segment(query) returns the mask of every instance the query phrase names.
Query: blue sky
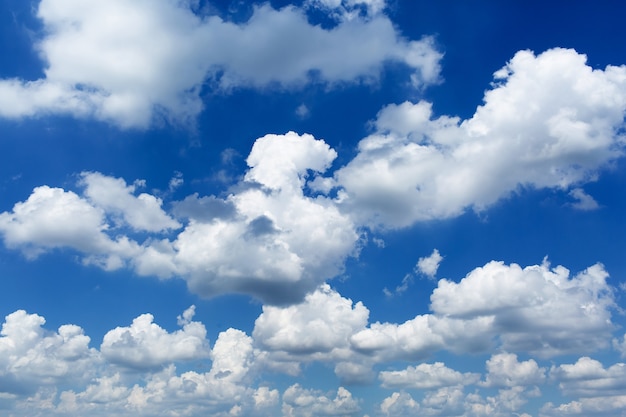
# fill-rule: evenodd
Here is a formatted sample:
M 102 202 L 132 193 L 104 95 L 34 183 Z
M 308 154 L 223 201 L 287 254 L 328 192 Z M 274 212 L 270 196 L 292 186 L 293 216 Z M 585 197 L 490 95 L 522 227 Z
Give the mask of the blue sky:
M 6 0 L 0 4 L 0 318 L 0 414 L 10 416 L 514 416 L 626 415 L 626 343 L 624 311 L 625 164 L 626 54 L 622 48 L 624 7 L 616 2 L 494 2 L 381 0 L 321 0 L 261 2 L 184 0 L 32 1 Z

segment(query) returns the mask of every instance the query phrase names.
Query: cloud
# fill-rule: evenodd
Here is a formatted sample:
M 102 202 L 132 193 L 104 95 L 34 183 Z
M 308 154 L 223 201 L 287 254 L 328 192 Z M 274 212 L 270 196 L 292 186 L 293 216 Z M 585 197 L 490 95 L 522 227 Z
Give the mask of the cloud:
M 356 331 L 364 327 L 368 322 L 369 310 L 360 302 L 354 304 L 351 300 L 342 297 L 325 283 L 314 292 L 307 295 L 302 303 L 286 307 L 263 306 L 263 311 L 255 322 L 253 336 L 256 342 L 265 349 L 272 351 L 281 351 L 297 355 L 301 354 L 330 352 L 335 349 L 345 348 L 349 346 L 348 338 Z
M 409 366 L 405 370 L 397 371 L 382 371 L 379 375 L 383 387 L 388 388 L 434 389 L 448 386 L 467 385 L 477 382 L 480 377 L 479 374 L 471 373 L 461 373 L 447 367 L 441 362 L 436 362 L 432 364 L 424 363 L 413 367 Z
M 520 362 L 518 360 L 517 355 L 508 353 L 494 354 L 486 363 L 488 372 L 486 379 L 483 383 L 484 386 L 491 387 L 513 387 L 539 384 L 545 381 L 545 368 L 539 368 L 537 362 L 532 359 Z
M 287 88 L 300 88 L 312 80 L 332 84 L 377 78 L 385 62 L 401 62 L 413 71 L 411 80 L 418 86 L 438 80 L 440 53 L 435 50 L 431 38 L 411 42 L 400 36 L 389 19 L 380 13 L 381 1 L 347 1 L 345 17 L 351 9 L 351 18 L 339 20 L 334 27 L 326 29 L 308 22 L 305 10 L 292 6 L 276 10 L 267 4 L 254 7 L 248 22 L 235 23 L 213 15 L 196 15 L 190 2 L 113 0 L 86 8 L 75 0 L 42 0 L 37 9 L 37 17 L 43 25 L 42 35 L 35 45 L 44 64 L 44 77 L 38 80 L 0 79 L 0 116 L 17 118 L 51 114 L 66 114 L 111 122 L 123 128 L 146 128 L 158 117 L 174 123 L 189 123 L 202 111 L 201 89 L 207 86 L 224 91 L 242 86 L 260 88 L 276 84 Z M 352 12 L 364 7 L 368 16 Z
M 424 275 L 429 278 L 434 279 L 440 263 L 443 259 L 438 250 L 436 248 L 429 257 L 420 257 L 414 269 L 414 273 Z M 391 297 L 395 295 L 400 295 L 404 293 L 412 283 L 415 277 L 412 273 L 409 273 L 404 276 L 400 285 L 395 288 L 393 292 L 385 287 L 382 292 L 388 297 Z
M 379 15 L 387 7 L 386 0 L 305 0 L 305 7 L 320 9 L 329 14 L 330 17 L 338 21 L 360 18 L 364 16 L 370 18 Z
M 595 179 L 599 170 L 623 155 L 624 139 L 620 133 L 626 109 L 626 67 L 609 66 L 602 70 L 594 70 L 586 64 L 586 57 L 572 50 L 552 49 L 538 55 L 528 51 L 519 51 L 507 65 L 495 73 L 492 88 L 485 93 L 484 102 L 470 119 L 464 120 L 448 116 L 433 117 L 432 104 L 424 101 L 388 105 L 380 111 L 374 123 L 374 132 L 359 143 L 356 157 L 333 175 L 337 185 L 342 192 L 341 209 L 351 213 L 358 223 L 381 228 L 400 228 L 421 221 L 459 216 L 467 209 L 482 210 L 522 188 L 546 188 L 566 190 Z
M 19 310 L 6 316 L 0 332 L 0 392 L 15 394 L 23 394 L 36 391 L 38 386 L 55 386 L 66 383 L 84 382 L 93 375 L 100 361 L 98 353 L 95 349 L 89 348 L 90 338 L 84 334 L 83 329 L 75 325 L 66 325 L 60 326 L 57 332 L 46 332 L 42 327 L 45 322 L 44 318 L 36 314 L 29 314 L 23 310 Z
M 327 144 L 308 135 L 300 135 L 290 132 L 284 135 L 268 135 L 256 141 L 247 160 L 250 168 L 236 190 L 225 199 L 226 203 L 236 209 L 236 215 L 231 218 L 217 218 L 210 221 L 192 218 L 171 246 L 175 254 L 173 259 L 177 267 L 176 272 L 184 276 L 192 290 L 208 297 L 227 292 L 247 293 L 272 304 L 294 303 L 302 300 L 305 294 L 314 290 L 321 283 L 339 274 L 343 269 L 345 258 L 354 253 L 359 236 L 350 218 L 341 213 L 330 198 L 323 195 L 312 197 L 305 195 L 307 177 L 326 170 L 337 154 Z
M 12 211 L 0 213 L 0 229 L 6 246 L 12 249 L 20 249 L 28 258 L 32 259 L 51 249 L 68 247 L 90 255 L 85 259 L 85 263 L 95 263 L 106 269 L 116 269 L 121 267 L 126 256 L 137 252 L 138 248 L 135 242 L 125 237 L 119 237 L 113 240 L 105 233 L 109 229 L 103 209 L 94 206 L 73 192 L 45 186 L 35 188 L 27 200 L 15 204 Z
M 93 205 L 102 209 L 110 215 L 120 217 L 113 222 L 127 224 L 137 231 L 158 232 L 171 229 L 177 229 L 182 226 L 166 214 L 162 209 L 162 200 L 144 192 L 135 197 L 136 185 L 128 186 L 123 179 L 106 176 L 96 172 L 82 172 L 79 184 L 85 187 L 84 195 Z
M 343 387 L 339 387 L 334 398 L 331 397 L 332 394 L 325 394 L 319 391 L 305 389 L 298 384 L 294 384 L 284 392 L 282 409 L 283 415 L 298 417 L 329 416 L 341 415 L 344 416 L 354 416 L 360 409 L 357 402 L 349 391 Z
M 300 373 L 301 365 L 315 361 L 336 363 L 335 373 L 343 382 L 352 383 L 372 381 L 371 361 L 351 350 L 349 338 L 367 325 L 369 311 L 361 302 L 355 303 L 341 296 L 324 283 L 315 291 L 307 295 L 302 303 L 285 307 L 263 306 L 263 313 L 256 319 L 254 329 L 252 334 L 256 345 L 267 353 L 259 362 L 269 369 L 273 369 L 292 374 Z
M 626 67 L 608 67 L 603 70 L 593 70 L 585 64 L 585 57 L 572 50 L 554 49 L 537 56 L 527 51 L 519 52 L 495 77 L 497 81 L 471 119 L 465 120 L 444 116 L 433 119 L 431 105 L 425 102 L 389 105 L 380 112 L 375 123 L 376 132 L 360 142 L 358 156 L 331 176 L 322 177 L 338 155 L 326 142 L 292 132 L 281 135 L 271 134 L 257 139 L 247 159 L 249 169 L 225 197 L 191 195 L 173 204 L 172 213 L 181 219 L 180 223 L 163 210 L 161 199 L 148 193 L 137 194 L 138 184 L 128 185 L 125 180 L 91 172 L 81 174 L 82 197 L 73 192 L 45 186 L 36 188 L 26 202 L 17 203 L 12 212 L 0 213 L 0 228 L 6 245 L 33 257 L 51 249 L 69 247 L 84 254 L 84 262 L 112 269 L 130 266 L 137 274 L 184 278 L 192 291 L 208 298 L 225 293 L 245 293 L 272 304 L 296 303 L 326 280 L 341 274 L 347 257 L 358 253 L 364 227 L 405 227 L 417 221 L 460 215 L 468 206 L 479 211 L 522 186 L 566 189 L 594 178 L 599 169 L 622 155 L 622 138 L 617 134 L 626 108 Z M 437 251 L 422 260 L 422 273 L 435 273 Z M 296 13 L 295 8 L 272 10 L 265 7 L 265 13 Z M 522 342 L 509 333 L 506 347 Z M 149 238 L 141 234 L 142 244 L 134 240 L 135 232 L 150 232 Z M 156 234 L 180 229 L 176 235 L 166 238 Z M 512 111 L 512 106 L 529 109 L 524 112 Z
M 440 263 L 443 259 L 438 250 L 434 249 L 431 255 L 427 257 L 423 257 L 419 258 L 418 262 L 415 268 L 417 272 L 422 274 L 430 278 L 434 278 L 437 272 Z
M 508 266 L 500 262 L 492 262 L 474 270 L 458 283 L 441 279 L 431 298 L 431 308 L 438 315 L 471 319 L 479 317 L 494 317 L 493 329 L 499 333 L 504 349 L 531 352 L 545 357 L 568 352 L 591 351 L 606 346 L 607 335 L 612 331 L 610 312 L 615 306 L 612 288 L 605 282 L 609 276 L 602 265 L 597 264 L 570 278 L 568 269 L 560 266 L 551 270 L 548 263 L 522 268 L 515 264 Z
M 380 410 L 385 416 L 392 417 L 417 416 L 419 415 L 420 407 L 419 403 L 413 399 L 411 395 L 405 392 L 394 392 L 391 396 L 384 399 L 380 406 Z
M 626 409 L 626 395 L 616 395 L 614 396 L 604 396 L 589 398 L 584 398 L 556 406 L 552 403 L 548 403 L 540 409 L 541 417 L 574 416 L 595 416 L 618 415 L 614 413 L 623 413 Z
M 569 192 L 569 195 L 576 200 L 576 201 L 571 204 L 571 206 L 578 210 L 587 211 L 595 210 L 600 207 L 596 200 L 591 196 L 586 193 L 583 189 L 579 188 L 575 188 Z
M 153 275 L 164 279 L 175 276 L 184 278 L 192 291 L 206 297 L 227 293 L 246 293 L 272 304 L 281 304 L 298 302 L 325 281 L 341 273 L 346 258 L 358 252 L 359 233 L 349 217 L 340 212 L 331 198 L 324 195 L 309 196 L 308 179 L 325 171 L 336 157 L 336 152 L 324 142 L 309 135 L 300 135 L 290 132 L 284 135 L 266 135 L 256 141 L 247 160 L 249 168 L 242 180 L 225 198 L 193 195 L 173 204 L 173 213 L 187 222 L 171 239 L 160 234 L 183 226 L 163 210 L 161 199 L 147 193 L 136 194 L 136 185 L 129 186 L 124 180 L 93 172 L 81 174 L 78 185 L 84 190 L 82 196 L 70 191 L 45 186 L 34 189 L 27 201 L 15 204 L 13 211 L 0 213 L 0 229 L 7 247 L 20 250 L 31 258 L 51 249 L 69 247 L 83 254 L 83 262 L 112 270 L 127 266 L 140 275 Z M 144 239 L 141 244 L 133 239 Z
M 580 357 L 575 364 L 564 364 L 557 366 L 553 366 L 550 372 L 550 377 L 559 382 L 559 387 L 563 393 L 569 396 L 596 397 L 601 397 L 613 395 L 621 395 L 626 387 L 626 364 L 622 363 L 617 363 L 605 369 L 601 362 L 588 357 Z
M 178 320 L 183 329 L 170 333 L 153 322 L 154 318 L 151 314 L 143 314 L 134 319 L 130 327 L 118 327 L 106 333 L 100 348 L 103 355 L 109 362 L 136 369 L 144 369 L 155 368 L 175 362 L 205 358 L 210 354 L 209 344 L 206 338 L 206 330 L 203 324 L 191 321 L 196 307 L 192 306 L 183 313 L 183 317 Z
M 105 416 L 113 414 L 123 416 L 152 416 L 168 412 L 189 416 L 210 415 L 225 416 L 236 411 L 242 416 L 263 415 L 270 416 L 278 405 L 279 392 L 266 386 L 253 387 L 253 370 L 258 353 L 254 350 L 252 339 L 243 332 L 232 328 L 220 333 L 210 352 L 203 324 L 191 321 L 195 310 L 192 306 L 179 317 L 179 323 L 184 328 L 170 334 L 153 323 L 149 314 L 139 316 L 130 327 L 113 329 L 106 335 L 100 351 L 87 347 L 90 340 L 77 325 L 62 325 L 57 332 L 49 332 L 41 328 L 45 321 L 42 317 L 19 310 L 6 317 L 0 339 L 0 402 L 8 398 L 9 409 L 21 415 L 39 415 L 43 411 L 48 415 L 82 415 Z M 204 373 L 190 371 L 178 373 L 173 362 L 206 357 L 210 355 L 211 369 Z M 119 364 L 144 369 L 140 372 L 120 372 Z M 123 339 L 124 346 L 115 343 Z
M 350 337 L 350 343 L 355 352 L 371 357 L 373 361 L 378 363 L 393 360 L 418 360 L 426 358 L 435 352 L 444 349 L 450 349 L 458 353 L 463 352 L 484 351 L 493 344 L 490 339 L 493 319 L 489 317 L 481 317 L 465 320 L 442 317 L 430 314 L 416 316 L 416 317 L 403 323 L 385 323 L 375 322 Z
M 403 359 L 414 360 L 424 358 L 441 349 L 447 349 L 457 353 L 484 351 L 496 345 L 508 351 L 531 353 L 545 358 L 563 354 L 588 352 L 607 347 L 614 327 L 611 321 L 611 311 L 615 306 L 613 290 L 606 282 L 608 275 L 602 266 L 597 264 L 570 278 L 568 270 L 561 266 L 551 269 L 547 263 L 522 268 L 515 264 L 508 266 L 501 262 L 494 261 L 472 271 L 458 283 L 442 279 L 431 296 L 431 314 L 424 314 L 400 324 L 375 322 L 350 337 L 351 346 L 355 351 L 373 358 L 375 362 Z

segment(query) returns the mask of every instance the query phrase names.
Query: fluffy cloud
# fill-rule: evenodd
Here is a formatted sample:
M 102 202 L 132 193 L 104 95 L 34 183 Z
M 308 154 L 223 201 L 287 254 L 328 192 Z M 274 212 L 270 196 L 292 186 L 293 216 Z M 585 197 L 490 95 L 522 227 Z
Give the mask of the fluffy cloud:
M 418 221 L 458 216 L 468 207 L 480 210 L 509 195 L 521 187 L 565 189 L 594 179 L 598 170 L 623 154 L 624 139 L 620 133 L 626 109 L 626 67 L 609 66 L 602 70 L 594 70 L 586 64 L 586 57 L 572 50 L 552 49 L 537 56 L 528 51 L 519 51 L 506 66 L 495 73 L 493 88 L 485 93 L 484 104 L 467 120 L 446 116 L 433 117 L 431 104 L 427 102 L 392 104 L 381 110 L 375 122 L 375 132 L 359 143 L 357 157 L 335 173 L 336 185 L 342 188 L 342 206 L 362 223 L 375 227 L 394 228 L 406 226 Z M 574 196 L 580 200 L 583 194 L 576 190 Z
M 143 192 L 135 197 L 136 185 L 128 186 L 123 179 L 106 176 L 96 172 L 82 172 L 80 184 L 85 187 L 84 194 L 93 205 L 102 209 L 110 215 L 119 217 L 115 223 L 127 224 L 135 230 L 139 231 L 158 232 L 169 229 L 178 229 L 181 225 L 166 214 L 162 209 L 162 201 L 154 196 Z
M 569 353 L 583 353 L 608 346 L 614 326 L 611 321 L 611 311 L 615 306 L 612 288 L 606 282 L 608 275 L 601 265 L 594 265 L 570 279 L 568 270 L 561 266 L 551 269 L 547 263 L 522 268 L 515 264 L 509 266 L 493 261 L 483 267 L 477 268 L 457 283 L 442 279 L 431 296 L 431 314 L 420 315 L 403 323 L 373 323 L 350 337 L 352 348 L 359 353 L 373 357 L 377 361 L 404 359 L 421 359 L 440 349 L 447 349 L 457 353 L 483 351 L 495 345 L 511 351 L 531 353 L 546 357 Z
M 575 364 L 563 364 L 552 368 L 549 376 L 559 382 L 559 388 L 567 395 L 573 395 L 587 397 L 596 397 L 622 394 L 626 386 L 626 364 L 622 363 L 615 364 L 605 369 L 603 365 L 599 361 L 586 357 L 580 357 Z
M 427 257 L 420 257 L 416 266 L 416 272 L 426 275 L 427 277 L 434 278 L 437 272 L 440 263 L 443 259 L 438 250 L 434 249 L 431 255 Z
M 332 398 L 328 395 L 318 391 L 305 389 L 298 384 L 294 384 L 284 392 L 282 409 L 283 415 L 293 417 L 333 416 L 339 415 L 344 416 L 354 416 L 360 409 L 357 402 L 349 391 L 343 387 L 339 387 L 334 398 Z
M 150 370 L 146 366 L 208 356 L 208 342 L 198 338 L 205 333 L 203 324 L 191 321 L 194 308 L 189 308 L 178 318 L 183 330 L 169 334 L 154 324 L 147 315 L 139 316 L 130 328 L 113 330 L 107 334 L 99 352 L 88 347 L 89 340 L 76 325 L 63 325 L 57 333 L 47 334 L 40 326 L 45 322 L 42 317 L 19 311 L 7 316 L 0 340 L 0 399 L 14 400 L 11 409 L 21 415 L 88 415 L 153 416 L 168 412 L 183 416 L 199 416 L 203 415 L 232 416 L 273 415 L 278 405 L 279 392 L 266 386 L 254 387 L 252 373 L 258 353 L 253 348 L 253 340 L 243 332 L 232 328 L 220 333 L 210 353 L 211 367 L 205 374 L 192 371 L 177 373 L 175 364 Z M 144 368 L 142 372 L 118 372 L 120 360 L 125 365 Z M 121 337 L 127 342 L 125 346 L 111 346 L 109 342 L 124 331 L 128 336 Z
M 350 299 L 343 298 L 325 283 L 312 293 L 308 294 L 301 303 L 285 307 L 263 306 L 263 311 L 256 321 L 253 333 L 256 345 L 266 352 L 262 362 L 267 368 L 274 369 L 293 374 L 299 373 L 302 364 L 317 361 L 336 363 L 335 373 L 344 382 L 352 383 L 371 381 L 373 377 L 371 360 L 351 350 L 349 339 L 354 333 L 363 329 L 367 325 L 369 310 L 360 302 L 354 304 Z
M 325 284 L 316 291 L 308 295 L 302 303 L 283 308 L 279 307 L 264 306 L 262 314 L 256 320 L 253 335 L 257 343 L 268 350 L 279 351 L 295 354 L 322 353 L 349 346 L 348 338 L 355 332 L 363 328 L 367 324 L 369 313 L 368 309 L 360 302 L 353 305 L 351 300 L 344 298 Z
M 256 141 L 247 160 L 250 167 L 243 180 L 227 198 L 190 196 L 174 205 L 174 213 L 188 221 L 174 239 L 163 238 L 160 232 L 182 226 L 163 211 L 161 199 L 146 193 L 137 194 L 137 185 L 130 186 L 122 179 L 105 176 L 99 173 L 82 173 L 79 185 L 84 189 L 82 197 L 71 191 L 43 186 L 35 189 L 27 201 L 15 204 L 12 212 L 0 213 L 0 230 L 8 247 L 22 250 L 27 256 L 34 257 L 49 249 L 69 247 L 84 254 L 84 262 L 98 265 L 107 269 L 115 269 L 127 265 L 140 275 L 153 275 L 162 278 L 177 276 L 184 278 L 192 291 L 208 297 L 229 292 L 246 293 L 273 304 L 297 302 L 323 282 L 341 273 L 346 258 L 358 251 L 359 234 L 350 218 L 339 211 L 332 199 L 324 195 L 310 196 L 307 180 L 326 170 L 336 157 L 336 153 L 322 140 L 290 132 L 284 135 L 268 135 Z M 149 232 L 148 238 L 139 244 L 132 238 L 136 232 Z
M 540 411 L 540 417 L 547 417 L 570 416 L 595 416 L 622 415 L 626 410 L 626 395 L 617 395 L 615 396 L 604 396 L 589 398 L 585 398 L 556 406 L 551 403 L 546 404 Z
M 26 201 L 15 204 L 11 212 L 0 213 L 0 231 L 3 235 L 5 245 L 10 248 L 19 249 L 29 258 L 34 258 L 51 249 L 69 247 L 90 255 L 85 261 L 89 263 L 97 263 L 106 269 L 116 269 L 123 265 L 123 257 L 137 252 L 138 248 L 135 242 L 123 236 L 113 240 L 105 232 L 109 229 L 103 210 L 92 205 L 73 192 L 41 185 L 35 189 Z
M 431 389 L 449 386 L 464 385 L 468 385 L 476 382 L 479 378 L 479 374 L 469 373 L 461 373 L 447 367 L 441 362 L 437 362 L 433 364 L 421 364 L 414 367 L 409 366 L 405 370 L 399 371 L 382 371 L 379 375 L 383 387 L 396 388 Z
M 103 355 L 110 362 L 133 368 L 142 369 L 157 367 L 174 362 L 203 358 L 209 356 L 210 349 L 206 337 L 206 329 L 202 323 L 190 321 L 194 313 L 194 305 L 183 314 L 179 323 L 183 326 L 181 330 L 169 333 L 154 322 L 152 314 L 144 314 L 134 319 L 130 327 L 118 327 L 106 333 L 100 348 Z
M 615 306 L 612 288 L 606 282 L 608 274 L 602 265 L 597 264 L 570 278 L 568 269 L 560 266 L 550 270 L 548 263 L 522 268 L 515 264 L 508 266 L 500 262 L 492 262 L 474 270 L 458 283 L 441 279 L 431 298 L 431 308 L 436 314 L 448 317 L 464 317 L 469 319 L 479 317 L 494 317 L 493 330 L 499 334 L 504 348 L 547 356 L 570 352 L 588 351 L 607 346 L 607 336 L 613 330 L 610 310 Z
M 234 23 L 214 15 L 196 15 L 190 3 L 167 0 L 149 1 L 113 0 L 87 8 L 75 0 L 41 0 L 36 14 L 43 24 L 43 36 L 35 43 L 45 65 L 45 77 L 34 82 L 16 78 L 0 80 L 0 116 L 14 118 L 44 114 L 68 114 L 113 122 L 122 127 L 147 127 L 157 115 L 175 122 L 185 122 L 195 117 L 203 108 L 199 90 L 207 83 L 224 90 L 240 86 L 262 87 L 275 83 L 289 87 L 299 87 L 314 78 L 330 84 L 377 77 L 386 61 L 402 62 L 413 71 L 412 81 L 417 84 L 432 82 L 438 78 L 440 54 L 434 49 L 432 40 L 407 41 L 400 36 L 389 19 L 380 13 L 384 2 L 368 0 L 346 1 L 343 16 L 352 18 L 341 19 L 334 28 L 326 29 L 309 23 L 304 10 L 290 5 L 277 11 L 267 4 L 255 7 L 248 22 Z M 367 11 L 367 18 L 356 12 L 364 7 Z
M 376 362 L 392 360 L 417 360 L 425 358 L 437 351 L 445 348 L 458 352 L 466 352 L 481 351 L 487 349 L 493 343 L 490 339 L 493 319 L 488 317 L 481 317 L 474 319 L 452 319 L 429 314 L 415 316 L 417 317 L 400 324 L 374 322 L 366 328 L 354 334 L 350 339 L 353 350 L 362 354 L 373 357 Z
M 354 253 L 359 236 L 350 218 L 340 212 L 331 199 L 321 195 L 312 198 L 303 193 L 307 177 L 316 172 L 323 172 L 337 155 L 327 144 L 308 135 L 300 136 L 291 132 L 285 135 L 268 135 L 257 140 L 247 160 L 250 167 L 237 191 L 227 197 L 226 201 L 236 209 L 236 215 L 231 218 L 217 218 L 210 221 L 193 218 L 172 244 L 177 271 L 185 276 L 191 289 L 201 294 L 209 296 L 226 292 L 241 292 L 251 294 L 267 302 L 277 304 L 301 301 L 306 293 L 312 291 L 325 280 L 334 277 L 342 271 L 346 257 Z
M 100 360 L 99 356 L 97 351 L 88 347 L 90 338 L 84 334 L 83 329 L 75 325 L 62 325 L 57 332 L 47 332 L 42 327 L 45 322 L 44 318 L 36 314 L 29 314 L 21 309 L 7 316 L 0 332 L 0 393 L 19 394 L 36 391 L 37 387 L 43 385 L 53 385 L 83 381 L 93 375 Z
M 484 386 L 495 387 L 509 387 L 524 386 L 538 384 L 544 381 L 545 377 L 545 368 L 539 368 L 537 362 L 532 359 L 525 361 L 519 362 L 516 354 L 503 353 L 492 355 L 492 357 L 486 362 L 488 373 L 483 384 Z
M 405 392 L 394 392 L 391 396 L 384 399 L 380 406 L 381 412 L 386 416 L 391 417 L 395 416 L 399 417 L 410 416 L 418 416 L 420 409 L 419 403 L 413 399 L 411 395 Z

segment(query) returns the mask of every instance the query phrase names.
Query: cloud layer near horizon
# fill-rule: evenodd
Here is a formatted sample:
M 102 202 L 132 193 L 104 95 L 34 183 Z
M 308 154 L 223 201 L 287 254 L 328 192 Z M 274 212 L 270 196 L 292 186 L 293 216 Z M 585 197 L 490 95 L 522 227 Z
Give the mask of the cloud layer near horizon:
M 583 396 L 581 404 L 545 405 L 542 416 L 563 415 L 571 408 L 594 411 L 594 401 L 611 401 L 611 410 L 622 410 L 620 387 L 626 383 L 626 365 L 618 363 L 605 368 L 601 362 L 583 355 L 573 364 L 563 363 L 546 368 L 533 359 L 520 360 L 517 354 L 531 353 L 552 358 L 551 363 L 562 354 L 579 355 L 609 346 L 613 329 L 614 289 L 606 283 L 607 273 L 597 264 L 571 278 L 563 266 L 552 269 L 546 264 L 524 267 L 491 262 L 469 273 L 457 283 L 441 280 L 431 296 L 431 314 L 421 315 L 404 323 L 369 323 L 367 306 L 344 298 L 326 284 L 307 296 L 304 302 L 287 307 L 264 306 L 251 335 L 232 328 L 221 332 L 211 347 L 203 323 L 193 321 L 193 305 L 177 318 L 180 329 L 170 332 L 155 323 L 153 315 L 145 314 L 135 318 L 129 327 L 120 326 L 106 333 L 98 349 L 91 347 L 92 341 L 78 325 L 63 325 L 55 332 L 44 330 L 45 318 L 19 310 L 6 317 L 0 333 L 0 385 L 5 403 L 29 397 L 16 408 L 28 413 L 45 404 L 48 415 L 63 415 L 89 412 L 95 415 L 151 415 L 163 405 L 183 415 L 230 415 L 274 415 L 279 406 L 286 415 L 351 415 L 360 410 L 359 400 L 343 387 L 333 394 L 313 391 L 294 384 L 282 392 L 254 381 L 265 371 L 298 374 L 302 365 L 318 362 L 334 365 L 337 376 L 348 381 L 372 381 L 377 374 L 382 388 L 397 390 L 379 404 L 384 415 L 445 415 L 452 410 L 467 415 L 506 415 L 536 395 L 548 377 L 567 395 Z M 442 349 L 456 354 L 501 351 L 491 354 L 482 373 L 455 370 L 440 362 L 397 368 L 398 361 L 426 359 Z M 211 361 L 208 372 L 177 371 L 177 367 L 189 361 Z M 413 399 L 406 389 L 424 390 L 425 396 L 420 402 Z M 494 291 L 494 278 L 506 289 Z M 485 395 L 492 389 L 498 389 L 496 398 Z M 397 369 L 378 371 L 383 364 L 387 370 L 392 362 Z M 453 308 L 445 301 L 450 297 L 456 299 Z M 49 387 L 84 387 L 54 390 Z M 460 290 L 466 297 L 457 297 Z

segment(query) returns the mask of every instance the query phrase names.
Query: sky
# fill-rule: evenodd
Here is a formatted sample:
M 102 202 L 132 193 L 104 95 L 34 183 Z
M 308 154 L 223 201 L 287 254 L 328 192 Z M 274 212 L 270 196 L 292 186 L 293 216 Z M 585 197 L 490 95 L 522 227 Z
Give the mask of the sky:
M 421 416 L 626 416 L 626 265 L 626 221 L 626 65 L 624 3 L 616 1 L 362 0 L 246 1 L 208 0 L 29 0 L 0 1 L 0 415 L 5 416 Z

